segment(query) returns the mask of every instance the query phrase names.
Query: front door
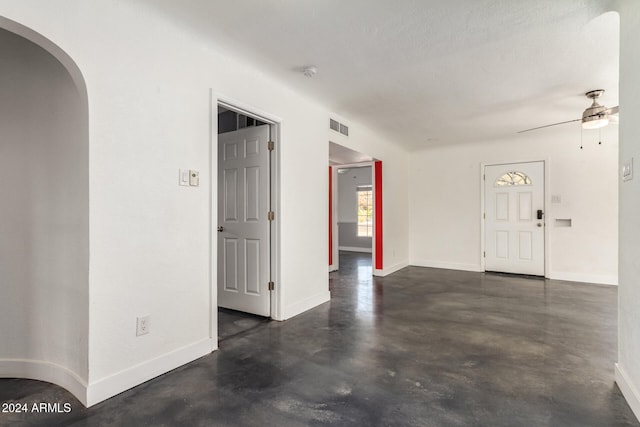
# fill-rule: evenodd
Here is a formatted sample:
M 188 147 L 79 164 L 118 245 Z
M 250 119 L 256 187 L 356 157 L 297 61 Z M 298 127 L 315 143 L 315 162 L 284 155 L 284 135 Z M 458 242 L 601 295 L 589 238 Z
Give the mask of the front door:
M 218 135 L 218 198 L 218 306 L 264 316 L 270 316 L 269 265 L 269 253 L 270 249 L 268 212 L 269 208 L 269 124 L 225 133 Z
M 484 175 L 485 195 L 485 270 L 512 273 L 544 276 L 544 161 L 486 166 Z

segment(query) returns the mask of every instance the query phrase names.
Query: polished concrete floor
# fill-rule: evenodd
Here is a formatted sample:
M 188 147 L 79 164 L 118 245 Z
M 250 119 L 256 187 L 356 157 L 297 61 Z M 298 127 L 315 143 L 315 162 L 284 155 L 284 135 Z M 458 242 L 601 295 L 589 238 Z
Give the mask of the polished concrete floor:
M 340 272 L 329 275 L 333 301 L 285 322 L 265 322 L 220 341 L 220 350 L 86 410 L 66 391 L 45 383 L 23 380 L 0 380 L 0 402 L 71 402 L 73 411 L 67 414 L 0 414 L 0 425 L 85 426 L 424 426 L 640 426 L 613 381 L 613 366 L 616 359 L 616 288 L 510 276 L 410 267 L 384 278 L 371 278 L 370 256 L 342 252 Z
M 248 333 L 255 328 L 259 327 L 265 323 L 270 321 L 270 319 L 263 317 L 240 312 L 223 308 L 218 308 L 218 336 L 219 344 L 226 340 L 239 337 L 244 334 Z

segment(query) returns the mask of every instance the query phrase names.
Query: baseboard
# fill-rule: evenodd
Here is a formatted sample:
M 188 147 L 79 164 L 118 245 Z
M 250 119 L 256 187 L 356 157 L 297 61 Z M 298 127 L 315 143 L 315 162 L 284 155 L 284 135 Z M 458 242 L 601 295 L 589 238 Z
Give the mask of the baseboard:
M 59 386 L 67 390 L 77 398 L 83 405 L 87 406 L 87 383 L 77 374 L 66 368 L 56 364 L 44 361 L 20 359 L 0 359 L 0 378 L 20 378 L 37 380 L 51 383 Z
M 623 395 L 638 420 L 640 420 L 640 392 L 626 374 L 626 373 L 617 362 L 615 365 L 615 380 Z
M 123 392 L 154 378 L 210 353 L 215 344 L 211 338 L 207 338 L 190 345 L 183 347 L 137 365 L 131 367 L 112 375 L 89 384 L 87 391 L 87 401 L 86 406 L 91 406 Z
M 414 266 L 456 270 L 477 272 L 481 272 L 482 270 L 480 265 L 475 264 L 471 264 L 455 263 L 439 261 L 431 260 L 415 260 L 410 262 L 410 265 Z
M 374 269 L 373 274 L 375 276 L 383 277 L 396 272 L 410 265 L 409 264 L 408 262 L 402 262 L 393 266 L 382 269 Z
M 579 273 L 563 272 L 550 272 L 548 276 L 549 279 L 558 280 L 589 283 L 596 284 L 611 285 L 618 286 L 618 277 L 611 275 L 583 274 Z
M 339 250 L 343 251 L 356 252 L 368 253 L 372 253 L 372 248 L 370 247 L 355 247 L 343 246 L 339 246 Z
M 302 313 L 318 306 L 330 300 L 330 292 L 327 290 L 326 292 L 322 292 L 291 305 L 285 308 L 283 315 L 283 320 L 289 319 Z

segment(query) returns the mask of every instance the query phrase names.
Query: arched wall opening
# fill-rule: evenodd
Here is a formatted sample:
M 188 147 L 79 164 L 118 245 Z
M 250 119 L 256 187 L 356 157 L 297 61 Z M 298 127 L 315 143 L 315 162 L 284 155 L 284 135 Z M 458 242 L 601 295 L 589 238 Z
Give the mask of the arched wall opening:
M 66 388 L 85 404 L 88 372 L 89 292 L 89 166 L 88 105 L 85 85 L 78 68 L 63 51 L 40 35 L 14 22 L 0 17 L 0 119 L 0 237 L 0 338 L 0 377 L 29 378 L 51 382 Z

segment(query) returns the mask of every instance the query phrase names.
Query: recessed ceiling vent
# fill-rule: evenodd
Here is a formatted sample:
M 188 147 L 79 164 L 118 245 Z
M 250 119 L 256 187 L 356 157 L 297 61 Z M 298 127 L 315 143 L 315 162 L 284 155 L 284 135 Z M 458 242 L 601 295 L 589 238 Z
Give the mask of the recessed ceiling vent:
M 349 127 L 333 119 L 330 119 L 330 129 L 340 133 L 346 136 L 350 135 L 349 134 Z

